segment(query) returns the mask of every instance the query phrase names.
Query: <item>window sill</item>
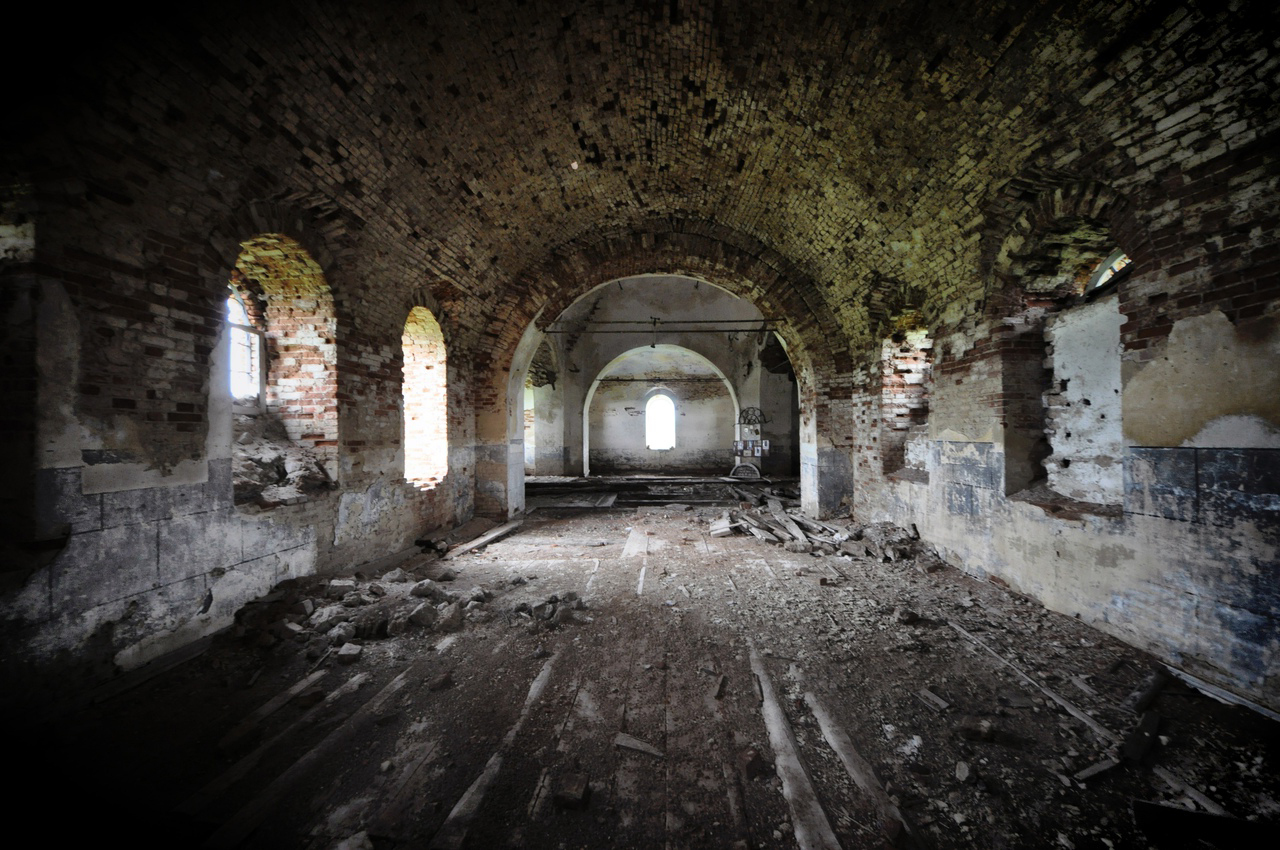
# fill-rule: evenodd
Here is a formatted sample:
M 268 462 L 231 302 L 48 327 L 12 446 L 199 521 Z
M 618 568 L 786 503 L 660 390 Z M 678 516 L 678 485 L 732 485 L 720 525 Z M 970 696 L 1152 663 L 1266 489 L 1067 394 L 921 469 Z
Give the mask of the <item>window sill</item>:
M 1112 505 L 1079 501 L 1059 494 L 1049 489 L 1043 483 L 1018 492 L 1007 497 L 1011 501 L 1021 502 L 1038 508 L 1051 517 L 1066 520 L 1080 520 L 1088 516 L 1115 519 L 1123 517 L 1123 506 L 1119 504 Z

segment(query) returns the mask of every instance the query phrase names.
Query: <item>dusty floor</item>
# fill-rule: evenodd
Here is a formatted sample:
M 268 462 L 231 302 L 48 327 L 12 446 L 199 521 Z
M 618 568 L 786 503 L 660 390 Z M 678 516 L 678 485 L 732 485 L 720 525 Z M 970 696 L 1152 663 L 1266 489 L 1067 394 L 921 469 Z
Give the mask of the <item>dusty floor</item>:
M 1122 759 L 1119 745 L 1140 723 L 1130 706 L 1157 666 L 1143 653 L 950 567 L 926 573 L 917 560 L 795 554 L 747 535 L 711 539 L 708 526 L 724 509 L 705 505 L 692 508 L 537 509 L 512 536 L 446 562 L 424 556 L 404 564 L 405 581 L 359 577 L 345 608 L 320 579 L 295 584 L 245 612 L 242 629 L 220 636 L 204 654 L 107 701 L 17 732 L 10 767 L 26 790 L 8 798 L 11 813 L 28 806 L 65 813 L 42 818 L 42 845 L 77 837 L 122 838 L 139 847 L 635 847 L 1057 847 L 1240 846 L 1253 829 L 1273 830 L 1280 808 L 1280 740 L 1275 723 L 1172 682 L 1158 693 L 1147 714 L 1154 746 L 1137 760 Z M 405 622 L 406 615 L 431 598 L 410 596 L 417 579 L 439 577 L 447 567 L 458 575 L 434 590 L 444 618 L 450 592 L 476 598 L 456 632 Z M 315 624 L 335 614 L 352 618 L 362 655 L 347 665 Z M 1094 730 L 998 659 L 997 655 L 1093 720 Z M 1188 815 L 1216 802 L 1239 821 Z M 696 501 L 697 490 L 675 487 L 653 500 Z M 1076 776 L 1113 755 L 1121 764 L 1087 779 Z

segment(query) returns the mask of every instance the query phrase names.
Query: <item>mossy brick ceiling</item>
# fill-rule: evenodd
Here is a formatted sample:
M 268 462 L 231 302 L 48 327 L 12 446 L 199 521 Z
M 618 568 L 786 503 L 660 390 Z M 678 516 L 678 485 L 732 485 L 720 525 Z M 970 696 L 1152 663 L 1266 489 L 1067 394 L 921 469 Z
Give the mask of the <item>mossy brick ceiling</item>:
M 114 130 L 119 170 L 186 172 L 203 185 L 211 168 L 219 173 L 218 197 L 232 204 L 265 192 L 306 204 L 317 198 L 344 221 L 351 244 L 373 247 L 356 285 L 401 289 L 427 282 L 454 316 L 478 327 L 521 275 L 547 265 L 566 244 L 660 222 L 709 222 L 777 252 L 817 283 L 830 311 L 854 345 L 869 346 L 868 309 L 871 288 L 908 288 L 928 315 L 980 284 L 978 248 L 985 203 L 1048 145 L 1097 146 L 1101 126 L 1123 120 L 1124 103 L 1081 106 L 1082 95 L 1116 74 L 1121 49 L 1166 37 L 1176 21 L 1159 3 L 720 2 L 531 2 L 345 3 L 226 9 L 195 20 L 165 21 L 91 51 L 81 70 L 82 89 L 60 95 Z M 1117 86 L 1145 86 L 1165 71 L 1143 66 Z M 379 295 L 387 305 L 401 302 L 398 291 Z M 88 133 L 70 118 L 60 130 Z

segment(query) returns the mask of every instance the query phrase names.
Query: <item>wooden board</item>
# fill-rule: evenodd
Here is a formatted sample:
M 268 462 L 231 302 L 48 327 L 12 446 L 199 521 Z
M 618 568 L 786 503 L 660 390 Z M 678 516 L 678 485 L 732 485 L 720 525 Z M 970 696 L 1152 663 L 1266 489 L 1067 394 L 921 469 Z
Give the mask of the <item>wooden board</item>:
M 477 538 L 453 549 L 443 556 L 442 560 L 449 560 L 489 544 L 513 532 L 522 525 L 523 520 L 514 520 L 489 531 Z

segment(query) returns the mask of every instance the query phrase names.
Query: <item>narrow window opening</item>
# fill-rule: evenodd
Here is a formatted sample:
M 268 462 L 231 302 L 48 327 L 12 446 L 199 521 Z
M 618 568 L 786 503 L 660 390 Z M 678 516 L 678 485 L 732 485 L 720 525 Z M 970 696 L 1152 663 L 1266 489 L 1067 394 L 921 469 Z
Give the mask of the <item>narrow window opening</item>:
M 230 292 L 226 300 L 229 352 L 228 382 L 233 410 L 233 483 L 235 504 L 266 509 L 300 503 L 334 486 L 338 472 L 338 441 L 336 327 L 333 300 L 322 270 L 301 245 L 286 235 L 267 233 L 242 242 L 229 283 Z
M 265 392 L 265 378 L 263 363 L 264 338 L 262 332 L 252 324 L 244 304 L 239 295 L 233 291 L 227 299 L 227 316 L 230 334 L 230 388 L 234 412 L 255 415 L 262 411 Z
M 1122 250 L 1116 249 L 1102 261 L 1097 266 L 1085 288 L 1085 293 L 1089 293 L 1102 288 L 1118 278 L 1130 268 L 1132 261 Z
M 405 478 L 422 489 L 434 488 L 448 472 L 448 414 L 445 341 L 439 324 L 429 310 L 423 307 L 414 307 L 406 321 L 402 337 L 403 365 L 404 430 L 403 434 Z
M 675 447 L 675 408 L 673 400 L 665 394 L 656 393 L 646 402 L 645 411 L 646 445 L 649 450 L 669 450 Z

